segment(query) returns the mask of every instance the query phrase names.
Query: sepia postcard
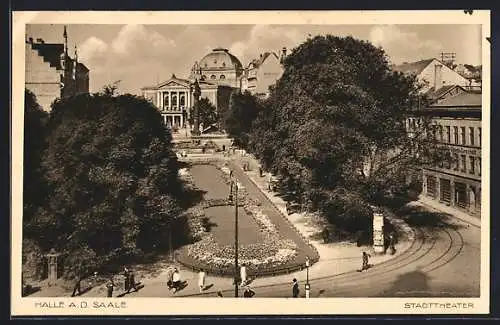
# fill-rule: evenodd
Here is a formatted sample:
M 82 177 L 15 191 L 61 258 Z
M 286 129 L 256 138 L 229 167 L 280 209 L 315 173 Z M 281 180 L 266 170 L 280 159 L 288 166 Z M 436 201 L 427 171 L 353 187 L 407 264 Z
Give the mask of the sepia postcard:
M 438 11 L 118 11 L 13 11 L 12 28 L 11 184 L 11 316 L 262 315 L 487 314 L 490 308 L 490 191 L 490 10 L 446 10 Z

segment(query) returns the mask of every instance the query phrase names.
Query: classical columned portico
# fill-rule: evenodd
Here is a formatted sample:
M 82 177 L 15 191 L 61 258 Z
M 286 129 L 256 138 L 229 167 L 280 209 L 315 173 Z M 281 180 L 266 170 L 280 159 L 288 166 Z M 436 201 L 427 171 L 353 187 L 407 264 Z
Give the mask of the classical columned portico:
M 184 108 L 188 112 L 191 103 L 189 90 L 160 90 L 158 93 L 158 105 L 164 119 L 164 123 L 169 126 L 184 127 L 186 122 L 183 112 Z

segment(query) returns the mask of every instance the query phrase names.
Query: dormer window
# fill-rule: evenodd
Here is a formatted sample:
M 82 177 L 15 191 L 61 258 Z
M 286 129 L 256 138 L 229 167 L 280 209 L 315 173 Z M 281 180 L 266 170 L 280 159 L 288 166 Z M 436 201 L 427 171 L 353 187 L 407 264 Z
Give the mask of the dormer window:
M 225 67 L 226 65 L 224 61 L 222 64 L 222 67 Z

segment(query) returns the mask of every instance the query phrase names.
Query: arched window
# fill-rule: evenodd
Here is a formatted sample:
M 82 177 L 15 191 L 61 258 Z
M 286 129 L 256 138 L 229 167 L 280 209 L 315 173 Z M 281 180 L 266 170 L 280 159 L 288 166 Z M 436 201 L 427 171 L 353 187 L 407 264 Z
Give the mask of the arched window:
M 220 75 L 220 79 L 223 80 L 225 79 L 225 75 Z
M 180 98 L 180 106 L 185 106 L 185 96 L 181 95 Z
M 211 77 L 209 77 L 213 80 L 217 78 L 216 77 L 215 75 L 211 75 Z

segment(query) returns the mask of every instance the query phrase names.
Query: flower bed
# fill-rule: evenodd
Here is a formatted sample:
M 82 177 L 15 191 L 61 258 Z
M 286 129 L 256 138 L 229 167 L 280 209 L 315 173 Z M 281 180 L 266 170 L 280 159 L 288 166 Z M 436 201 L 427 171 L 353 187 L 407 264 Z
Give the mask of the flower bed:
M 239 265 L 245 264 L 248 274 L 262 273 L 279 269 L 284 266 L 300 267 L 300 263 L 293 262 L 298 255 L 297 246 L 292 240 L 282 238 L 276 227 L 260 207 L 261 203 L 257 200 L 253 199 L 248 196 L 244 186 L 236 180 L 238 187 L 238 200 L 245 211 L 256 223 L 260 231 L 258 242 L 238 246 Z M 218 243 L 214 235 L 203 229 L 201 220 L 205 217 L 204 208 L 223 205 L 229 205 L 228 201 L 223 199 L 213 200 L 214 199 L 201 202 L 190 214 L 190 223 L 191 231 L 198 241 L 184 248 L 178 258 L 180 262 L 195 269 L 203 269 L 208 272 L 223 274 L 232 274 L 234 270 L 234 245 L 222 245 Z M 210 163 L 223 172 L 222 176 L 227 185 L 231 182 L 229 168 L 219 163 Z M 183 173 L 188 179 L 189 176 Z

